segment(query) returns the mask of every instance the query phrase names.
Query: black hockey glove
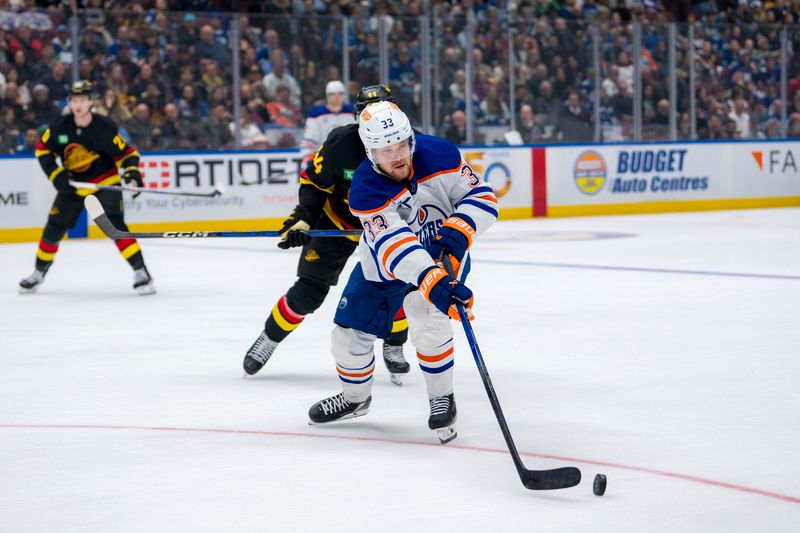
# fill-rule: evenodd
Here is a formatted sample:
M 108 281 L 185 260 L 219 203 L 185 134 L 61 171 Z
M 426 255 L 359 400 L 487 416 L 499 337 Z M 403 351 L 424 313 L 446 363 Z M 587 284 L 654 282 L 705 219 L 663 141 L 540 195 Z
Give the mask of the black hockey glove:
M 124 173 L 123 178 L 128 185 L 134 185 L 140 189 L 144 188 L 144 183 L 140 171 L 135 167 L 126 168 Z M 141 193 L 141 191 L 133 193 L 132 197 L 135 198 Z
M 311 239 L 305 232 L 310 230 L 310 224 L 303 219 L 303 213 L 299 206 L 293 210 L 291 215 L 284 221 L 280 231 L 281 239 L 277 246 L 282 249 L 288 249 L 294 247 L 303 246 L 309 243 Z
M 77 189 L 68 183 L 73 179 L 72 173 L 61 166 L 61 171 L 54 176 L 52 180 L 54 186 L 59 193 L 75 193 Z

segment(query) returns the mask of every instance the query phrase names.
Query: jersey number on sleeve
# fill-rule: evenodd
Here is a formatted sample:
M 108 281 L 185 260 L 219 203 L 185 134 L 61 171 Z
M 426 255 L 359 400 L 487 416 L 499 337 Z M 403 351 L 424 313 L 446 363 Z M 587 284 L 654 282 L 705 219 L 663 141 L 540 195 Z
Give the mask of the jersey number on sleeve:
M 372 217 L 371 220 L 363 220 L 362 224 L 366 232 L 368 232 L 371 241 L 374 242 L 377 235 L 388 228 L 387 222 L 384 216 L 379 214 Z
M 125 141 L 118 133 L 113 139 L 113 144 L 121 151 L 125 149 L 126 145 Z

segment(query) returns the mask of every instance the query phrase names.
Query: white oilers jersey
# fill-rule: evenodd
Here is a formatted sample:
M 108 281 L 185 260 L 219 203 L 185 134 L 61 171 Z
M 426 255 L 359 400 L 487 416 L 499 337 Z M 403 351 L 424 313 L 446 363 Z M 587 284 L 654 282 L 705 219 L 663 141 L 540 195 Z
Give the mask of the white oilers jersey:
M 304 136 L 300 144 L 300 156 L 303 158 L 317 150 L 317 149 L 329 135 L 331 131 L 338 127 L 354 123 L 354 107 L 349 104 L 345 104 L 340 112 L 333 112 L 326 106 L 319 106 L 312 108 L 306 121 L 305 127 Z
M 426 248 L 435 238 L 446 219 L 455 214 L 475 227 L 475 237 L 481 235 L 497 220 L 498 204 L 491 187 L 464 162 L 456 146 L 448 141 L 434 136 L 417 135 L 411 177 L 407 183 L 400 183 L 376 172 L 367 159 L 355 171 L 349 197 L 351 212 L 359 218 L 365 230 L 359 244 L 359 255 L 365 278 L 372 281 L 386 281 L 399 280 L 417 285 L 420 274 L 435 263 Z

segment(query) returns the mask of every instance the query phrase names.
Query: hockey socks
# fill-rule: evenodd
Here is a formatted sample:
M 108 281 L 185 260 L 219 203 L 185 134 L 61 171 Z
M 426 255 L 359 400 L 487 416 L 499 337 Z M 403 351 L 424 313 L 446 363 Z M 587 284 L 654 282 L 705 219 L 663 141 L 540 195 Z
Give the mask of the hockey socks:
M 298 313 L 291 309 L 287 302 L 286 295 L 283 295 L 273 308 L 265 324 L 265 332 L 270 339 L 277 343 L 282 341 L 293 331 L 297 328 L 304 319 L 304 315 Z

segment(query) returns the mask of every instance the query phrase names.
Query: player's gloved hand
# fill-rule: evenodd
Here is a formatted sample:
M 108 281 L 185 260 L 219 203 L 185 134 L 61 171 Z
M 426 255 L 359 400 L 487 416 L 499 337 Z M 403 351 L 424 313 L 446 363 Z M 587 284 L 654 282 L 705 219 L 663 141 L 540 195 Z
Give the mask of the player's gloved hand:
M 123 178 L 128 185 L 133 185 L 141 189 L 144 188 L 144 183 L 140 171 L 135 167 L 130 167 L 125 169 L 123 176 Z M 134 198 L 138 197 L 141 193 L 141 191 L 133 193 L 132 197 Z
M 309 243 L 311 239 L 305 232 L 310 230 L 310 224 L 302 219 L 303 214 L 301 209 L 295 208 L 290 216 L 284 221 L 280 231 L 281 239 L 277 246 L 282 249 L 288 249 L 294 247 L 303 246 Z
M 60 171 L 53 177 L 52 181 L 54 186 L 59 193 L 72 193 L 76 192 L 76 188 L 72 186 L 69 182 L 73 179 L 72 173 L 60 166 Z
M 431 266 L 421 274 L 418 283 L 419 291 L 427 301 L 433 304 L 437 309 L 455 319 L 460 320 L 458 312 L 453 304 L 459 303 L 465 306 L 468 311 L 472 304 L 474 299 L 472 291 L 453 277 L 448 275 L 443 268 Z
M 428 245 L 428 250 L 434 260 L 437 261 L 441 260 L 443 254 L 448 254 L 451 258 L 455 273 L 457 273 L 467 251 L 471 245 L 475 232 L 475 224 L 469 216 L 455 213 L 444 222 L 433 242 Z

